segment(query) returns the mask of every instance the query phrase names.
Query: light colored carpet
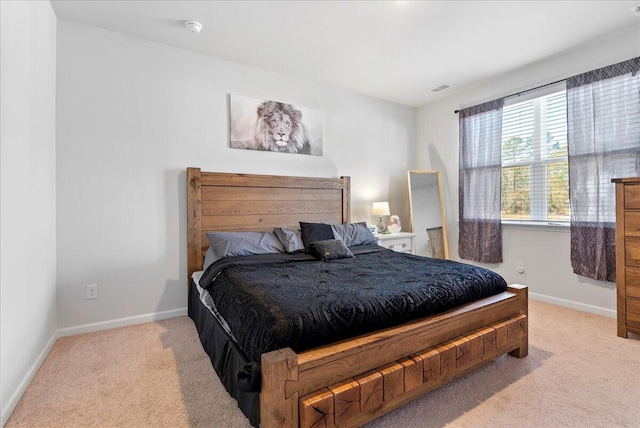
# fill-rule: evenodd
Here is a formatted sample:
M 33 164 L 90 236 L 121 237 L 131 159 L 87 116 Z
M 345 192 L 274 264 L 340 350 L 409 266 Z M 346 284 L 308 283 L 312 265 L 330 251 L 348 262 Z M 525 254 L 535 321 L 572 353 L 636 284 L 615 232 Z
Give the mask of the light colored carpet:
M 618 339 L 613 319 L 530 300 L 530 355 L 522 360 L 506 356 L 369 424 L 368 428 L 397 427 L 492 427 L 501 426 L 538 427 L 640 427 L 640 340 L 637 336 L 629 339 Z M 247 427 L 248 422 L 222 386 L 200 344 L 193 322 L 185 316 L 174 319 L 64 338 L 58 340 L 8 421 L 6 427 Z

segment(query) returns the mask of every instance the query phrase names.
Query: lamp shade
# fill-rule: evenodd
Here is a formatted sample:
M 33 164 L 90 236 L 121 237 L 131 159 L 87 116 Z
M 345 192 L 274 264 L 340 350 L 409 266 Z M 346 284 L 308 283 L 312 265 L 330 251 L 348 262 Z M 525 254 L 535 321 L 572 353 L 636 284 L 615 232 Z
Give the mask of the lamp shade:
M 373 204 L 372 211 L 372 215 L 383 216 L 390 215 L 390 211 L 389 204 L 388 202 L 374 202 Z

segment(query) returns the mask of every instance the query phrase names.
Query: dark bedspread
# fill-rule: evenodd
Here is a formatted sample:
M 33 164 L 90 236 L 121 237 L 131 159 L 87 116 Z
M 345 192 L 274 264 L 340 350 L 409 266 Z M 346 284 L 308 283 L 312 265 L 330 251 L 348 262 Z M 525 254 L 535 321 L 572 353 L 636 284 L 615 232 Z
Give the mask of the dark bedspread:
M 489 270 L 466 264 L 399 253 L 374 245 L 351 248 L 356 257 L 325 262 L 316 260 L 305 254 L 252 256 L 226 258 L 215 263 L 206 270 L 200 282 L 201 286 L 208 289 L 218 310 L 229 325 L 240 346 L 250 360 L 260 362 L 260 354 L 288 346 L 297 352 L 400 324 L 416 318 L 432 315 L 469 302 L 505 291 L 506 283 L 502 277 Z

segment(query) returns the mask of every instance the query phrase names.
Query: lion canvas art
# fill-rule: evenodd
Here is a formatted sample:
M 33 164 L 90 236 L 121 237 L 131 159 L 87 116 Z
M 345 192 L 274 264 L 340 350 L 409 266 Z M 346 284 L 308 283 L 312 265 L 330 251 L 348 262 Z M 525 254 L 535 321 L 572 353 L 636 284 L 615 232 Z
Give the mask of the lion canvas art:
M 262 100 L 240 96 L 229 95 L 230 121 L 230 147 L 234 148 L 298 154 L 322 155 L 322 115 L 320 111 L 283 102 L 268 100 Z

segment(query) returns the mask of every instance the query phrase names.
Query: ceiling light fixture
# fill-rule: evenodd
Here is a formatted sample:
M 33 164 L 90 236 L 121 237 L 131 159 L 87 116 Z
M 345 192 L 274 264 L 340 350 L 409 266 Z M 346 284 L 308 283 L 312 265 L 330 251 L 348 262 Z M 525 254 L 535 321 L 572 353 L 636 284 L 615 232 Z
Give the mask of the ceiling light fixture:
M 192 32 L 197 34 L 201 31 L 203 27 L 201 23 L 196 21 L 186 21 L 184 26 Z
M 633 14 L 636 16 L 640 17 L 640 3 L 630 8 Z

